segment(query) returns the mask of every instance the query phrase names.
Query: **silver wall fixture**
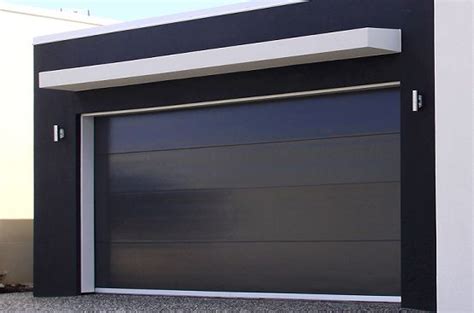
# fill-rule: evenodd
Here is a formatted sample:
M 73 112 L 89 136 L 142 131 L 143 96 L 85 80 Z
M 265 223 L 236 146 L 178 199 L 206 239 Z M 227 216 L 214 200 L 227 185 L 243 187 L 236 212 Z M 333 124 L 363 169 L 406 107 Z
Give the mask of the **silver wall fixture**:
M 423 99 L 422 95 L 419 94 L 418 90 L 413 90 L 412 95 L 412 111 L 414 112 L 418 112 L 423 106 Z
M 58 142 L 63 139 L 64 139 L 65 135 L 65 130 L 58 125 L 54 125 L 53 128 L 53 138 L 54 142 Z

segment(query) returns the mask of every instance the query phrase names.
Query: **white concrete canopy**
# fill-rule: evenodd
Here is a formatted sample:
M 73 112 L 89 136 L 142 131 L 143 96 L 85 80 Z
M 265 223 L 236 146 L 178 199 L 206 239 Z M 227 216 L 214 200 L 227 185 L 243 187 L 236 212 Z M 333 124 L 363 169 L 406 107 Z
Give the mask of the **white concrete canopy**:
M 264 42 L 164 56 L 121 62 L 43 72 L 39 74 L 39 88 L 71 91 L 79 91 L 124 86 L 229 73 L 248 71 L 312 63 L 401 53 L 401 29 L 360 28 L 349 30 Z

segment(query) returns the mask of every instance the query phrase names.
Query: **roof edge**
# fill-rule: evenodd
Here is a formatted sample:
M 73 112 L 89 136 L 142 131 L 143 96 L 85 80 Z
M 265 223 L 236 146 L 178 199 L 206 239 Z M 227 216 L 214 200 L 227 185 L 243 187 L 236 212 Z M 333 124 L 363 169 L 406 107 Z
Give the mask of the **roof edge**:
M 307 0 L 254 0 L 207 9 L 198 10 L 163 16 L 143 19 L 127 22 L 125 22 L 88 29 L 79 30 L 56 34 L 36 37 L 35 37 L 32 44 L 37 45 L 68 40 L 88 37 L 118 32 L 156 26 L 207 18 L 217 16 L 227 15 L 263 9 L 274 7 L 294 4 L 307 2 Z

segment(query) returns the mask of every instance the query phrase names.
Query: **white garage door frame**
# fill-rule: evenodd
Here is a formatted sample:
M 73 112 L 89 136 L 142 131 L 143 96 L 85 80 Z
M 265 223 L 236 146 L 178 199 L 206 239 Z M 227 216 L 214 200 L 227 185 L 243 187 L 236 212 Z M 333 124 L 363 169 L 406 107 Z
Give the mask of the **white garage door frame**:
M 182 296 L 237 298 L 297 299 L 306 300 L 341 301 L 393 302 L 398 303 L 402 301 L 400 296 L 375 296 L 353 295 L 278 293 L 232 292 L 219 292 L 171 290 L 137 289 L 95 288 L 95 252 L 94 223 L 94 118 L 99 117 L 176 110 L 213 106 L 217 106 L 282 99 L 342 93 L 400 87 L 400 82 L 392 82 L 327 89 L 290 93 L 244 98 L 205 102 L 140 109 L 113 111 L 82 114 L 81 116 L 80 185 L 81 192 L 80 197 L 81 203 L 80 208 L 81 224 L 80 228 L 81 278 L 81 293 L 90 293 L 136 294 L 145 295 Z

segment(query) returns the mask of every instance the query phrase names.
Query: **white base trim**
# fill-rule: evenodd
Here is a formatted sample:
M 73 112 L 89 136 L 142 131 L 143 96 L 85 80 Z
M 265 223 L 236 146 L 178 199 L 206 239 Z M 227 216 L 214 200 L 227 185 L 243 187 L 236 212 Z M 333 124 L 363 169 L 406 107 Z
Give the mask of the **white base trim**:
M 95 293 L 112 294 L 145 295 L 162 296 L 176 296 L 199 297 L 228 298 L 261 299 L 278 299 L 301 300 L 335 301 L 375 302 L 401 303 L 401 297 L 395 296 L 373 296 L 351 295 L 314 294 L 281 293 L 269 293 L 247 292 L 227 292 L 205 291 L 192 291 L 170 290 L 142 289 L 130 289 L 108 288 L 96 288 Z

